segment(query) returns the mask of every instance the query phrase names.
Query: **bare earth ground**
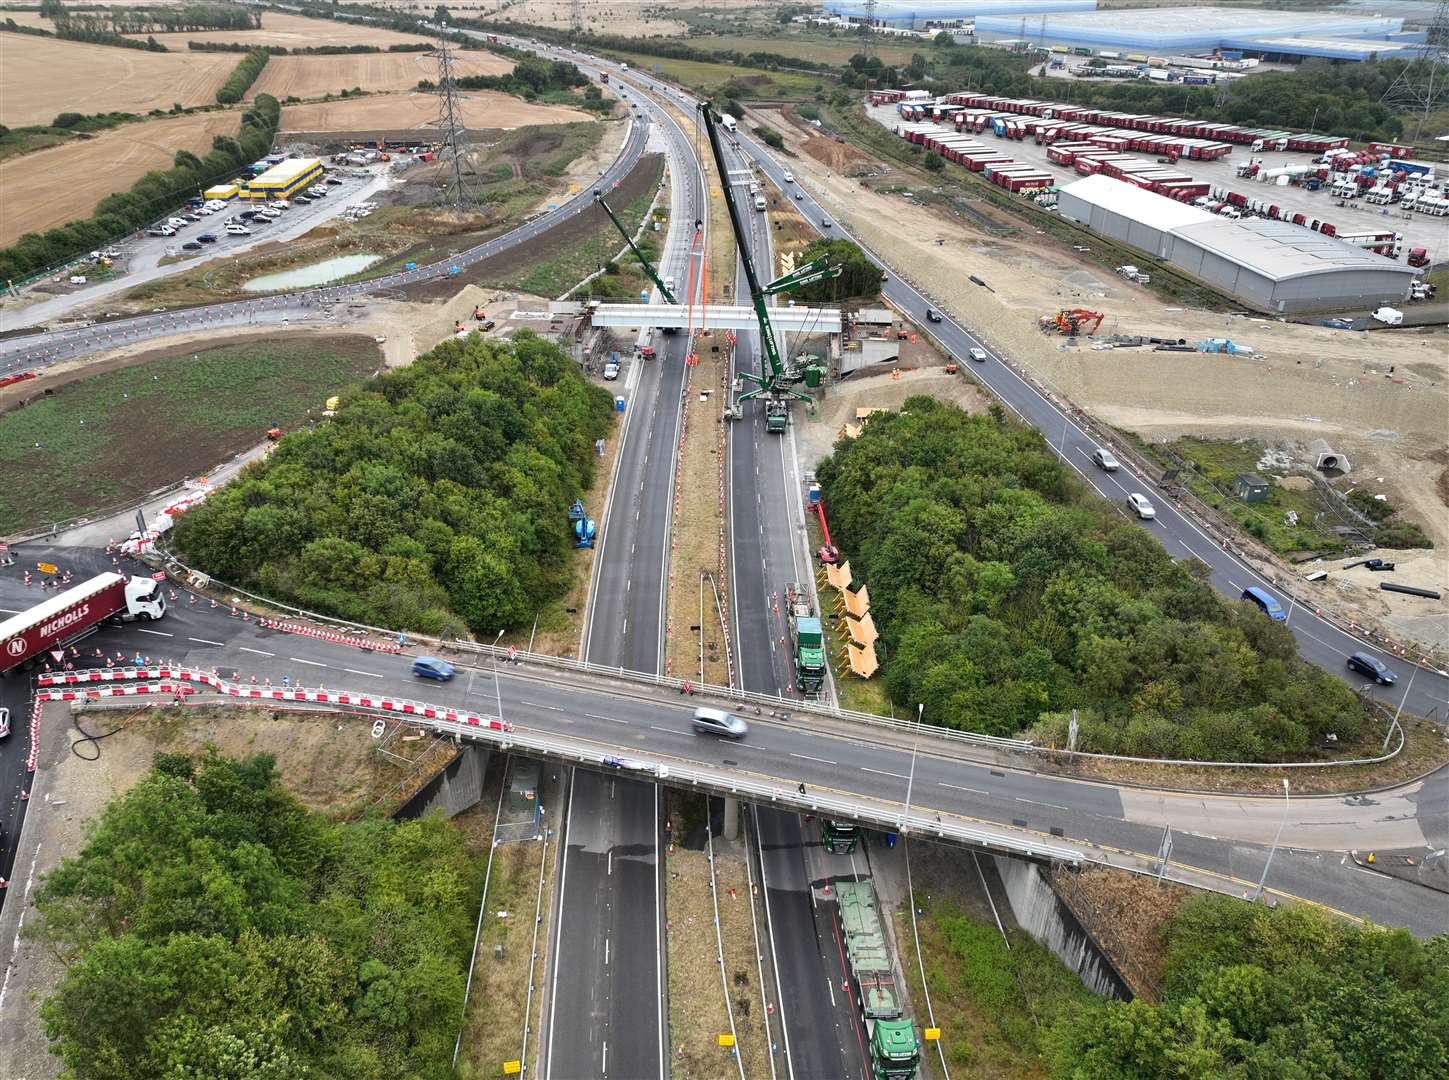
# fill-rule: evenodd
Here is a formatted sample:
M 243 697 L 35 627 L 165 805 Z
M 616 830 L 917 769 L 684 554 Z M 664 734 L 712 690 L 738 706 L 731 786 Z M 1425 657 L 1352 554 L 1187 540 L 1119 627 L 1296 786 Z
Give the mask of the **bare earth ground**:
M 187 31 L 154 35 L 172 51 L 187 49 L 187 42 L 237 43 L 255 46 L 270 45 L 294 49 L 327 45 L 375 45 L 385 48 L 394 44 L 409 44 L 428 40 L 425 34 L 402 33 L 380 27 L 363 26 L 329 19 L 317 19 L 270 10 L 263 12 L 261 29 L 246 31 Z M 48 29 L 51 25 L 47 20 L 39 24 Z
M 910 279 L 1050 389 L 1117 428 L 1151 439 L 1172 439 L 1189 433 L 1302 445 L 1321 437 L 1348 455 L 1358 476 L 1397 497 L 1405 513 L 1428 531 L 1437 548 L 1423 556 L 1428 584 L 1449 580 L 1449 497 L 1442 482 L 1449 398 L 1449 333 L 1438 327 L 1382 338 L 1258 318 L 1169 307 L 1145 289 L 1076 264 L 1070 253 L 1041 237 L 991 237 L 958 219 L 943 217 L 898 196 L 877 194 L 809 156 L 805 135 L 788 123 L 775 124 L 798 155 L 793 169 L 812 191 L 868 245 L 898 267 L 910 267 Z M 1105 313 L 1104 333 L 1138 333 L 1188 339 L 1224 337 L 1249 344 L 1265 355 L 1259 359 L 1132 350 L 1093 351 L 1037 330 L 1036 318 L 1064 306 L 1084 306 Z M 1329 589 L 1323 596 L 1339 610 L 1364 611 L 1425 640 L 1449 636 L 1446 612 L 1376 591 Z M 1370 351 L 1392 340 L 1393 354 Z M 971 274 L 988 282 L 990 290 L 971 283 Z
M 207 153 L 215 135 L 236 136 L 240 113 L 223 111 L 138 122 L 36 152 L 15 156 L 0 163 L 0 245 L 8 245 L 24 233 L 40 232 L 89 214 L 98 201 L 116 191 L 124 191 L 149 170 L 170 168 L 177 150 Z
M 1155 1001 L 1160 990 L 1165 951 L 1162 928 L 1183 901 L 1195 891 L 1169 882 L 1160 884 L 1147 877 L 1105 868 L 1087 867 L 1077 873 L 1063 873 L 1052 877 L 1061 897 L 1132 986 L 1135 993 Z
M 680 677 L 721 685 L 729 684 L 725 647 L 726 635 L 719 619 L 714 592 L 706 580 L 703 590 L 703 623 L 700 616 L 702 575 L 707 575 L 721 592 L 726 618 L 731 614 L 729 583 L 724 577 L 720 559 L 724 541 L 724 524 L 720 482 L 724 434 L 723 410 L 727 400 L 727 355 L 723 338 L 709 333 L 698 340 L 699 362 L 690 372 L 685 394 L 685 427 L 674 492 L 675 512 L 672 531 L 668 605 L 669 633 L 667 671 Z M 703 670 L 701 674 L 701 633 L 703 637 Z
M 153 108 L 169 109 L 176 101 L 185 106 L 213 104 L 215 92 L 234 69 L 240 57 L 227 53 L 174 52 L 157 53 L 15 34 L 0 34 L 0 70 L 4 70 L 4 92 L 0 96 L 0 123 L 10 126 L 49 124 L 59 113 L 70 111 L 86 114 L 116 111 L 144 113 Z
M 294 132 L 422 128 L 437 122 L 439 103 L 437 95 L 418 92 L 399 93 L 286 106 L 282 113 L 280 139 Z M 593 120 L 589 114 L 562 106 L 531 103 L 500 92 L 476 91 L 460 95 L 464 123 L 471 128 L 511 129 L 525 126 Z M 337 57 L 321 57 L 317 61 L 342 59 Z M 286 58 L 275 58 L 267 65 L 275 64 Z M 405 86 L 415 84 L 415 78 Z
M 427 53 L 383 53 L 312 56 L 273 56 L 246 95 L 249 101 L 262 93 L 271 94 L 281 100 L 288 96 L 309 97 L 358 87 L 371 91 L 412 89 L 422 79 L 437 79 L 437 61 Z M 462 50 L 453 55 L 456 76 L 504 74 L 512 70 L 512 62 L 492 53 Z M 237 54 L 216 54 L 233 57 Z
M 660 16 L 664 8 L 647 0 L 583 0 L 581 7 L 585 29 L 597 33 L 632 35 L 641 34 L 675 36 L 686 34 L 688 28 L 681 22 Z M 565 28 L 571 25 L 571 0 L 531 0 L 523 7 L 500 0 L 486 0 L 486 2 L 450 6 L 450 10 L 476 18 L 512 19 L 543 27 Z M 427 0 L 384 0 L 383 6 L 402 11 L 431 12 L 436 6 Z M 749 0 L 727 0 L 711 8 L 734 11 L 761 5 Z
M 43 718 L 41 763 L 27 820 L 27 848 L 17 862 L 11 903 L 25 901 L 23 874 L 41 873 L 79 852 L 86 839 L 87 823 L 98 816 L 109 799 L 132 788 L 148 770 L 156 752 L 202 753 L 210 744 L 229 755 L 273 753 L 285 784 L 307 808 L 330 814 L 362 809 L 395 788 L 406 771 L 374 753 L 369 720 L 325 714 L 305 714 L 230 707 L 139 710 L 93 710 L 78 714 L 79 727 L 91 735 L 121 729 L 98 743 L 84 741 L 70 721 L 68 706 L 50 705 Z M 49 1054 L 38 1018 L 38 1006 L 60 977 L 60 967 L 47 953 L 26 940 L 18 942 L 8 974 L 6 1014 L 0 1022 L 0 1076 L 37 1080 L 59 1076 L 60 1063 Z M 423 744 L 393 742 L 394 752 Z M 39 850 L 28 846 L 34 836 Z

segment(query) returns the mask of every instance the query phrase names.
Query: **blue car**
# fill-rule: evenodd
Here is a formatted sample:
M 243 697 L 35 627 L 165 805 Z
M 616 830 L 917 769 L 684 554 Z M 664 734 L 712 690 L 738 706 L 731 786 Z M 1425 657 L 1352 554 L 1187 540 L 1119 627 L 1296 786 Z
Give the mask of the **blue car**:
M 415 676 L 440 681 L 446 681 L 452 679 L 455 672 L 453 666 L 442 659 L 424 656 L 415 659 L 412 666 L 412 672 Z

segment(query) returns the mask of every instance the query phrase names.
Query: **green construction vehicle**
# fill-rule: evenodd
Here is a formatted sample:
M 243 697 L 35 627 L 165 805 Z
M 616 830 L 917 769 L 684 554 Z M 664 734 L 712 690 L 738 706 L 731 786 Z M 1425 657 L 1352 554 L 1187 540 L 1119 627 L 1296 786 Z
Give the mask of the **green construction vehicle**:
M 821 818 L 821 829 L 823 846 L 833 854 L 850 854 L 857 848 L 860 834 L 859 827 L 853 823 Z
M 821 693 L 825 684 L 826 664 L 822 624 L 803 585 L 793 582 L 786 589 L 786 601 L 790 630 L 794 645 L 795 683 L 797 691 L 803 696 L 814 697 Z
M 906 1016 L 895 984 L 891 953 L 884 931 L 874 890 L 869 881 L 843 881 L 836 884 L 837 907 L 853 993 L 868 1035 L 870 1051 L 872 1080 L 915 1080 L 920 1056 L 920 1043 L 912 1020 Z
M 758 277 L 746 238 L 747 230 L 729 180 L 730 170 L 717 129 L 720 119 L 708 101 L 698 105 L 703 126 L 711 148 L 722 191 L 760 335 L 763 363 L 761 372 L 737 371 L 738 384 L 750 384 L 752 388 L 739 394 L 727 415 L 735 419 L 742 417 L 742 403 L 753 398 L 764 398 L 767 433 L 784 434 L 788 426 L 790 399 L 810 401 L 810 396 L 797 388 L 801 384 L 811 388 L 819 387 L 825 373 L 815 357 L 801 354 L 788 361 L 782 357 L 769 316 L 766 297 L 841 276 L 844 267 L 831 264 L 826 257 L 818 258 L 762 285 Z

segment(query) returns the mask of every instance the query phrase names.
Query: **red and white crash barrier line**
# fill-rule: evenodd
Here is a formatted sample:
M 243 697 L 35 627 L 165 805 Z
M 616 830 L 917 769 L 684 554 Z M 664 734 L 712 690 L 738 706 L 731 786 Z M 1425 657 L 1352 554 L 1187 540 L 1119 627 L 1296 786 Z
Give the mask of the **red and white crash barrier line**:
M 321 629 L 300 624 L 286 623 L 279 620 L 258 619 L 259 626 L 284 632 L 298 634 L 386 653 L 401 653 L 402 645 L 398 643 L 381 643 L 346 634 Z
M 42 710 L 42 699 L 37 695 L 32 705 L 29 728 L 29 749 L 27 759 L 27 770 L 30 774 L 35 772 L 38 762 L 40 722 Z
M 36 702 L 90 700 L 116 696 L 168 694 L 187 695 L 197 693 L 191 683 L 204 685 L 221 694 L 246 700 L 322 703 L 369 708 L 397 714 L 471 725 L 505 732 L 513 730 L 513 725 L 492 717 L 382 694 L 307 688 L 231 683 L 210 672 L 178 666 L 107 671 L 51 673 L 37 678 L 37 686 L 56 688 L 37 691 Z M 141 680 L 125 686 L 85 687 L 77 685 L 88 682 L 120 681 L 124 679 Z

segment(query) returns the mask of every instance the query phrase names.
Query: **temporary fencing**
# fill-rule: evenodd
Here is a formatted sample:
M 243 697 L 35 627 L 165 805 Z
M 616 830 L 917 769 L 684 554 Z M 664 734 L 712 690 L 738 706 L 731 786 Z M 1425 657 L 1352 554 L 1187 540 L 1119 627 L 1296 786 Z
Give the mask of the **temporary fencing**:
M 257 618 L 257 625 L 269 629 L 306 636 L 337 643 L 347 644 L 369 651 L 395 654 L 402 652 L 402 644 L 397 642 L 383 643 L 360 638 L 354 634 L 337 632 L 304 625 L 262 618 Z

